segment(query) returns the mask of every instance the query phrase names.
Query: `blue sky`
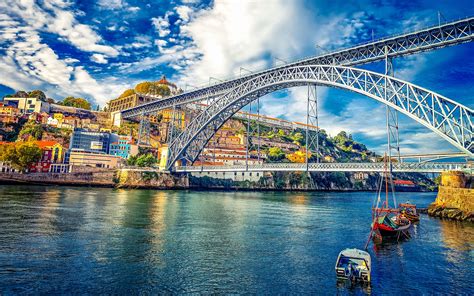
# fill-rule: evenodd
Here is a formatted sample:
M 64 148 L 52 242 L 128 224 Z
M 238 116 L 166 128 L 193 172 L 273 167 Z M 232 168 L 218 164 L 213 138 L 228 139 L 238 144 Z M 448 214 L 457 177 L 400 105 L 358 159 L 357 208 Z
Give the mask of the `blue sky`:
M 184 89 L 188 85 L 201 85 L 208 82 L 210 77 L 223 78 L 239 74 L 241 67 L 252 70 L 269 67 L 277 62 L 276 58 L 288 61 L 320 53 L 322 48 L 330 50 L 370 40 L 373 33 L 376 38 L 437 23 L 437 12 L 441 11 L 443 18 L 449 20 L 474 15 L 474 6 L 471 1 L 459 1 L 454 5 L 448 1 L 344 1 L 266 0 L 262 1 L 230 0 L 202 1 L 198 0 L 164 1 L 103 0 L 93 1 L 55 0 L 33 1 L 19 1 L 3 0 L 0 4 L 0 96 L 21 89 L 27 90 L 42 89 L 53 99 L 61 99 L 68 95 L 81 96 L 101 105 L 142 80 L 158 80 L 164 74 Z M 395 76 L 425 87 L 473 108 L 473 44 L 459 46 L 397 59 L 395 61 Z M 345 129 L 373 149 L 381 151 L 386 140 L 384 129 L 385 107 L 364 97 L 350 93 L 321 87 L 318 91 L 321 99 L 320 125 L 332 134 Z M 402 116 L 401 121 L 402 153 L 453 150 L 448 144 L 420 125 Z M 297 121 L 304 121 L 304 89 L 296 88 L 262 98 L 262 113 Z M 383 63 L 365 66 L 372 70 L 383 71 Z

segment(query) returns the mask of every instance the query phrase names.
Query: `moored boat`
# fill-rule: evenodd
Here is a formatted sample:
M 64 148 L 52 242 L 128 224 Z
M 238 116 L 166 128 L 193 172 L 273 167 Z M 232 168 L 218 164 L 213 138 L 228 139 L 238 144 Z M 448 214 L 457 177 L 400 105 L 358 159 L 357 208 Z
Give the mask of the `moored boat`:
M 373 239 L 374 243 L 380 243 L 390 239 L 396 238 L 397 241 L 402 238 L 410 238 L 409 229 L 411 228 L 412 224 L 405 212 L 402 213 L 399 208 L 391 208 L 389 205 L 389 190 L 392 194 L 394 207 L 396 207 L 395 189 L 391 173 L 387 168 L 391 166 L 387 161 L 387 157 L 385 157 L 384 173 L 380 175 L 377 196 L 372 209 L 372 221 L 371 230 L 365 248 L 366 250 L 371 238 Z M 383 188 L 385 191 L 385 201 L 382 202 L 381 196 Z
M 337 259 L 335 268 L 336 272 L 336 276 L 340 279 L 344 279 L 349 280 L 355 282 L 370 282 L 371 268 L 371 259 L 370 254 L 364 251 L 358 249 L 352 248 L 354 249 L 345 249 L 339 253 L 339 255 Z
M 412 222 L 417 222 L 420 220 L 420 216 L 418 212 L 417 211 L 416 205 L 408 203 L 401 203 L 400 205 L 399 203 L 399 208 L 400 214 L 405 216 L 406 218 Z

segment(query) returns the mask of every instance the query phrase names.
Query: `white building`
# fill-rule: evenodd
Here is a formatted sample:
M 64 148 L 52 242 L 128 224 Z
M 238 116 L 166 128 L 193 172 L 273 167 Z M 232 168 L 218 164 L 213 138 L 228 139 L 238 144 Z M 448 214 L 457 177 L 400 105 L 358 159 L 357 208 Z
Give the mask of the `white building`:
M 38 113 L 49 113 L 50 111 L 50 104 L 46 102 L 41 101 L 39 98 L 11 98 L 5 97 L 4 100 L 4 104 L 14 106 L 19 109 L 21 113 L 25 114 Z

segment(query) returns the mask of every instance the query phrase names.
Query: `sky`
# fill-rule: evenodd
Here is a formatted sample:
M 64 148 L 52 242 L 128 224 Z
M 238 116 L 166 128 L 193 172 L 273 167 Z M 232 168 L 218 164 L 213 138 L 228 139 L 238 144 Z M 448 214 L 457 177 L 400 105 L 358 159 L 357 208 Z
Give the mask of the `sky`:
M 444 1 L 422 0 L 400 1 L 380 0 L 376 1 L 262 0 L 187 0 L 155 1 L 113 0 L 45 0 L 41 1 L 21 0 L 1 0 L 0 5 L 0 97 L 21 90 L 42 89 L 50 97 L 59 100 L 67 96 L 81 96 L 101 106 L 138 82 L 158 80 L 163 75 L 184 89 L 252 71 L 267 68 L 286 61 L 291 61 L 394 34 L 438 24 L 438 10 L 443 21 L 474 15 L 473 1 Z M 394 63 L 395 77 L 417 84 L 473 108 L 474 45 L 470 43 L 396 59 Z M 364 143 L 371 149 L 381 153 L 385 148 L 386 141 L 385 122 L 385 107 L 371 99 L 345 91 L 318 86 L 320 126 L 333 135 L 342 130 L 349 131 L 357 141 Z M 415 153 L 457 151 L 452 146 L 429 130 L 407 117 L 400 115 L 400 143 L 402 154 Z M 273 93 L 261 99 L 261 113 L 294 121 L 305 122 L 306 89 L 300 87 Z M 362 67 L 383 73 L 384 63 L 376 63 Z

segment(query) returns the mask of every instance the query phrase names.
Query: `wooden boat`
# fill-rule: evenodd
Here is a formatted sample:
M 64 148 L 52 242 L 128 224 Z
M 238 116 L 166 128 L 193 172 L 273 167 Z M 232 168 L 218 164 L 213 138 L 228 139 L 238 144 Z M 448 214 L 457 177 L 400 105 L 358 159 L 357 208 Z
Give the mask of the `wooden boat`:
M 399 206 L 400 214 L 404 216 L 412 222 L 417 222 L 420 220 L 420 216 L 418 212 L 417 213 L 416 205 L 408 203 L 400 203 Z
M 376 201 L 372 209 L 372 221 L 371 230 L 365 248 L 366 250 L 371 238 L 373 239 L 374 243 L 381 243 L 395 238 L 397 241 L 402 238 L 410 238 L 409 229 L 411 228 L 412 224 L 409 218 L 397 208 L 391 208 L 389 205 L 389 189 L 390 187 L 393 199 L 393 205 L 396 206 L 395 191 L 391 174 L 388 170 L 389 164 L 387 164 L 387 157 L 385 157 L 384 171 L 381 175 L 378 188 Z M 385 190 L 385 202 L 381 201 L 382 190 L 383 186 Z
M 354 249 L 345 249 L 340 252 L 335 265 L 336 275 L 339 279 L 344 279 L 349 280 L 355 282 L 370 282 L 371 268 L 371 259 L 370 254 L 364 251 L 358 249 L 352 248 Z
M 382 242 L 392 239 L 398 240 L 402 238 L 410 238 L 409 230 L 411 227 L 411 222 L 396 211 L 390 210 L 392 209 L 384 210 L 382 209 L 375 220 L 372 226 L 373 231 L 374 235 L 374 240 Z

